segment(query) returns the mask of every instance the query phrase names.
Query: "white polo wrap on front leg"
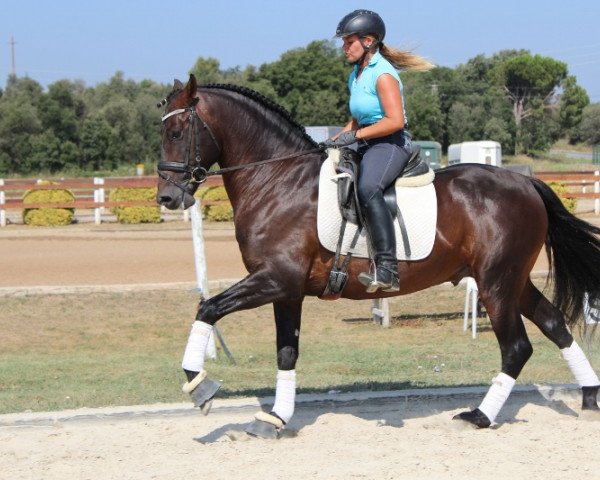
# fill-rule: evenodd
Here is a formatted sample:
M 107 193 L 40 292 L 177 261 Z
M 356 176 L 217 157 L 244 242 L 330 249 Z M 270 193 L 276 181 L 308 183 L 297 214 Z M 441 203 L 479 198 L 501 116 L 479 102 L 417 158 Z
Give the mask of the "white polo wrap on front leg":
M 201 372 L 203 368 L 206 351 L 211 332 L 213 327 L 207 323 L 195 320 L 192 327 L 184 354 L 182 364 L 183 369 L 194 372 Z
M 571 346 L 560 350 L 563 357 L 566 361 L 580 387 L 596 386 L 600 385 L 600 380 L 592 368 L 585 354 L 575 340 Z
M 278 370 L 277 379 L 275 401 L 273 408 L 273 412 L 286 423 L 290 420 L 294 412 L 296 387 L 296 374 L 295 370 L 283 371 L 285 370 Z
M 494 422 L 496 417 L 506 401 L 512 390 L 516 382 L 516 380 L 501 371 L 492 381 L 492 384 L 478 409 L 485 414 L 491 422 Z

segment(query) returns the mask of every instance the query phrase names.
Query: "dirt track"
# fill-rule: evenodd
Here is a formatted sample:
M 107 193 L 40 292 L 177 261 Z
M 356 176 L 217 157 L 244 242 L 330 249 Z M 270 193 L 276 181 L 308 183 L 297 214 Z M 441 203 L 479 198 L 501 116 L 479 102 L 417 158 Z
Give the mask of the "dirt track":
M 2 478 L 19 479 L 171 479 L 194 478 L 259 480 L 287 478 L 300 479 L 484 479 L 497 478 L 592 479 L 600 469 L 600 457 L 597 453 L 599 423 L 577 418 L 579 400 L 564 392 L 550 399 L 531 389 L 521 394 L 515 392 L 501 414 L 499 427 L 482 430 L 466 428 L 451 420 L 452 416 L 481 398 L 481 393 L 433 396 L 385 398 L 360 398 L 338 402 L 326 401 L 300 403 L 285 435 L 279 441 L 248 438 L 241 430 L 258 409 L 258 402 L 222 400 L 207 417 L 183 407 L 149 413 L 141 411 L 106 416 L 106 411 L 92 411 L 82 420 L 68 420 L 69 413 L 58 418 L 17 425 L 6 425 L 7 416 L 0 416 L 0 459 Z
M 98 226 L 87 224 L 58 228 L 35 228 L 15 225 L 0 229 L 0 263 L 5 274 L 0 277 L 0 287 L 153 284 L 157 283 L 196 282 L 193 245 L 190 223 L 173 222 L 169 224 L 128 226 L 108 224 Z M 204 230 L 208 275 L 209 279 L 239 279 L 246 275 L 234 234 L 233 224 L 207 224 Z
M 216 479 L 269 479 L 273 478 L 318 479 L 433 479 L 515 477 L 590 479 L 600 471 L 598 444 L 599 423 L 578 418 L 580 398 L 569 395 L 549 401 L 536 392 L 513 396 L 498 419 L 499 427 L 480 431 L 459 429 L 451 416 L 480 402 L 483 392 L 474 395 L 436 396 L 387 400 L 364 398 L 358 401 L 305 403 L 299 405 L 285 437 L 278 441 L 250 440 L 240 432 L 258 408 L 256 401 L 249 407 L 232 407 L 225 401 L 215 401 L 215 410 L 207 418 L 187 409 L 169 412 L 169 405 L 152 414 L 107 415 L 102 411 L 93 411 L 86 420 L 66 420 L 63 414 L 49 414 L 50 421 L 27 423 L 28 415 L 0 417 L 0 477 L 9 479 L 152 479 L 178 479 L 196 477 Z M 176 282 L 195 282 L 192 242 L 189 223 L 146 227 L 91 226 L 81 225 L 60 229 L 35 229 L 13 226 L 0 230 L 1 287 L 146 284 Z M 205 230 L 209 279 L 240 278 L 245 274 L 231 226 L 210 226 Z M 335 308 L 335 302 L 326 302 L 327 308 Z M 542 261 L 535 269 L 545 269 Z

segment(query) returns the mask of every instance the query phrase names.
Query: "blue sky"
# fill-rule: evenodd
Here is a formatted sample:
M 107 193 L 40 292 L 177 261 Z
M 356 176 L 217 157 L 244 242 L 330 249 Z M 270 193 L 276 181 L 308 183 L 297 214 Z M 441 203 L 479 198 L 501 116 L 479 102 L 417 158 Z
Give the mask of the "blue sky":
M 490 55 L 505 49 L 521 48 L 566 62 L 570 72 L 587 91 L 593 102 L 600 102 L 600 0 L 505 0 L 501 1 L 469 0 L 419 0 L 415 2 L 396 0 L 366 1 L 309 0 L 297 1 L 275 0 L 236 1 L 230 0 L 182 0 L 175 2 L 164 0 L 35 0 L 28 1 L 0 0 L 0 87 L 4 86 L 12 68 L 10 40 L 14 35 L 17 76 L 30 76 L 45 86 L 59 79 L 81 79 L 89 86 L 107 80 L 117 71 L 137 81 L 146 78 L 169 84 L 175 77 L 184 79 L 199 56 L 219 59 L 222 68 L 260 64 L 277 60 L 287 50 L 306 46 L 310 41 L 331 38 L 341 16 L 356 8 L 370 8 L 381 14 L 388 28 L 387 43 L 392 46 L 409 48 L 443 66 L 454 67 L 479 54 Z

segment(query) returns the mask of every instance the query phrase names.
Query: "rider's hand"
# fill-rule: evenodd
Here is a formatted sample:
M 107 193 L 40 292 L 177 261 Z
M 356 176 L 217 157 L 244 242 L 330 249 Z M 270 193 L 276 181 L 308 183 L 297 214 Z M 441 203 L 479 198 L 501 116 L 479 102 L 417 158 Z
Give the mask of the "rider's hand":
M 356 137 L 356 132 L 351 130 L 342 133 L 337 137 L 335 139 L 331 138 L 324 141 L 319 145 L 329 148 L 338 148 L 350 145 L 354 143 L 358 140 Z

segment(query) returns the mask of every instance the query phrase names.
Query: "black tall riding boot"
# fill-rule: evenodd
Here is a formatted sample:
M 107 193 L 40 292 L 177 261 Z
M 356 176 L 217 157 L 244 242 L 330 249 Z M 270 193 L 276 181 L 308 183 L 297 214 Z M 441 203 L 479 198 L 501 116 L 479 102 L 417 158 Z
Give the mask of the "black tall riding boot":
M 358 280 L 367 287 L 366 291 L 371 294 L 379 289 L 389 292 L 399 291 L 399 279 L 396 255 L 396 241 L 392 216 L 384 200 L 382 192 L 378 192 L 363 208 L 363 212 L 365 223 L 375 258 L 375 271 L 359 273 Z

